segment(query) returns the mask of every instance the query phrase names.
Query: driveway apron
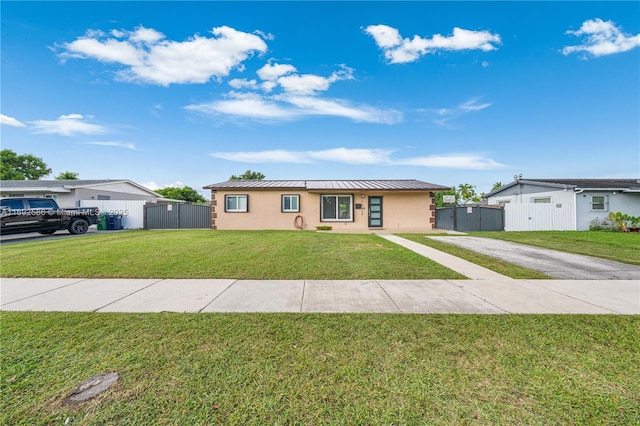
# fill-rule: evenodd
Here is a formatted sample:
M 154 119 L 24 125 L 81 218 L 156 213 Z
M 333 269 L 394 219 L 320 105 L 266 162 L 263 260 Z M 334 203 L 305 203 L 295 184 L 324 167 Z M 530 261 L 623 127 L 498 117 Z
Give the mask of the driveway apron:
M 544 273 L 554 278 L 578 280 L 640 280 L 640 267 L 622 263 L 548 249 L 488 238 L 465 236 L 436 237 L 432 235 L 431 239 L 451 244 L 537 271 Z

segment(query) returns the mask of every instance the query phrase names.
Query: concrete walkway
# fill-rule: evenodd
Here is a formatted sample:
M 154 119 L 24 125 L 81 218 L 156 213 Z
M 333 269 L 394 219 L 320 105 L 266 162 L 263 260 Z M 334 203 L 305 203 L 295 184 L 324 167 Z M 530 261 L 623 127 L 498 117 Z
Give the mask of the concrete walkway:
M 299 312 L 444 313 L 489 314 L 519 313 L 524 314 L 615 314 L 640 315 L 640 280 L 515 280 L 445 253 L 393 235 L 380 235 L 385 239 L 409 248 L 470 278 L 466 280 L 267 280 L 262 281 L 223 279 L 103 279 L 64 278 L 60 279 L 22 278 L 4 278 L 0 280 L 0 310 L 14 311 L 148 312 Z
M 511 278 L 495 272 L 460 258 L 418 243 L 390 234 L 379 234 L 379 236 L 413 251 L 428 258 L 471 279 L 478 280 L 512 280 Z
M 354 281 L 278 280 L 261 281 L 218 279 L 185 280 L 163 279 L 51 279 L 3 278 L 1 282 L 1 310 L 12 311 L 149 312 L 361 312 L 384 313 L 455 313 L 478 314 L 527 313 L 640 314 L 640 283 L 633 281 L 514 280 L 366 280 Z

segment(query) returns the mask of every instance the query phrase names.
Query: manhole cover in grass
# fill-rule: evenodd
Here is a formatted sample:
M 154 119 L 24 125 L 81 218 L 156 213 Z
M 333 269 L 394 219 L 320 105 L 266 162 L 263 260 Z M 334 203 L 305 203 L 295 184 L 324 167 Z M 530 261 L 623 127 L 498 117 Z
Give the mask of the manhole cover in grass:
M 90 399 L 105 391 L 115 383 L 119 378 L 118 372 L 112 372 L 94 376 L 84 381 L 71 391 L 71 393 L 65 398 L 64 402 L 69 403 L 79 403 Z

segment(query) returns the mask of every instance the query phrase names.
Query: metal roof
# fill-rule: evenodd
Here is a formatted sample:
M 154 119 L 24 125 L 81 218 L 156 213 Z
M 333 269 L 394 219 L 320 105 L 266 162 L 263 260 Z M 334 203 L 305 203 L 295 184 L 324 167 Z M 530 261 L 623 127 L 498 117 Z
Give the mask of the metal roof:
M 448 190 L 448 187 L 412 179 L 406 179 L 404 180 L 232 180 L 209 185 L 204 187 L 204 189 L 222 190 L 227 189 L 303 189 L 314 191 L 326 190 L 330 191 L 339 190 L 375 190 L 420 191 L 431 191 Z
M 603 188 L 607 189 L 612 188 L 623 188 L 628 189 L 640 187 L 640 179 L 526 179 L 526 181 L 555 184 L 574 186 L 578 188 Z
M 160 195 L 151 190 L 128 179 L 102 179 L 100 180 L 0 180 L 0 189 L 4 189 L 8 192 L 14 192 L 18 190 L 32 191 L 41 190 L 56 192 L 69 192 L 73 189 L 113 183 L 127 183 L 143 190 L 159 198 Z
M 503 186 L 485 195 L 485 197 L 492 196 L 518 184 L 522 184 L 539 185 L 554 188 L 564 188 L 574 190 L 586 190 L 590 189 L 611 190 L 628 191 L 633 192 L 640 191 L 640 179 L 634 178 L 629 179 L 519 179 Z
M 102 179 L 104 180 L 0 180 L 0 186 L 6 188 L 40 188 L 67 187 L 77 187 L 89 185 L 102 184 L 112 182 L 121 182 L 125 180 Z

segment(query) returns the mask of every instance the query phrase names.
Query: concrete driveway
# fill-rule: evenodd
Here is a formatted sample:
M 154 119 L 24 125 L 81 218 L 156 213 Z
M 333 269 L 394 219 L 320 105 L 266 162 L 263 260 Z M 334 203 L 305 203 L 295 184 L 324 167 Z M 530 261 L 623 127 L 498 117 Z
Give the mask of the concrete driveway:
M 98 231 L 96 225 L 91 225 L 88 229 L 87 233 L 83 234 L 70 234 L 68 230 L 61 230 L 57 231 L 53 234 L 48 235 L 44 235 L 37 232 L 20 234 L 0 235 L 0 244 L 8 244 L 33 241 L 37 241 L 66 238 L 76 238 L 88 235 L 91 235 L 99 233 L 120 232 L 121 231 Z
M 632 265 L 585 256 L 573 254 L 537 247 L 494 239 L 468 236 L 458 236 L 440 237 L 434 236 L 429 238 L 454 245 L 503 260 L 507 262 L 541 272 L 555 278 L 578 280 L 640 280 L 640 267 Z

